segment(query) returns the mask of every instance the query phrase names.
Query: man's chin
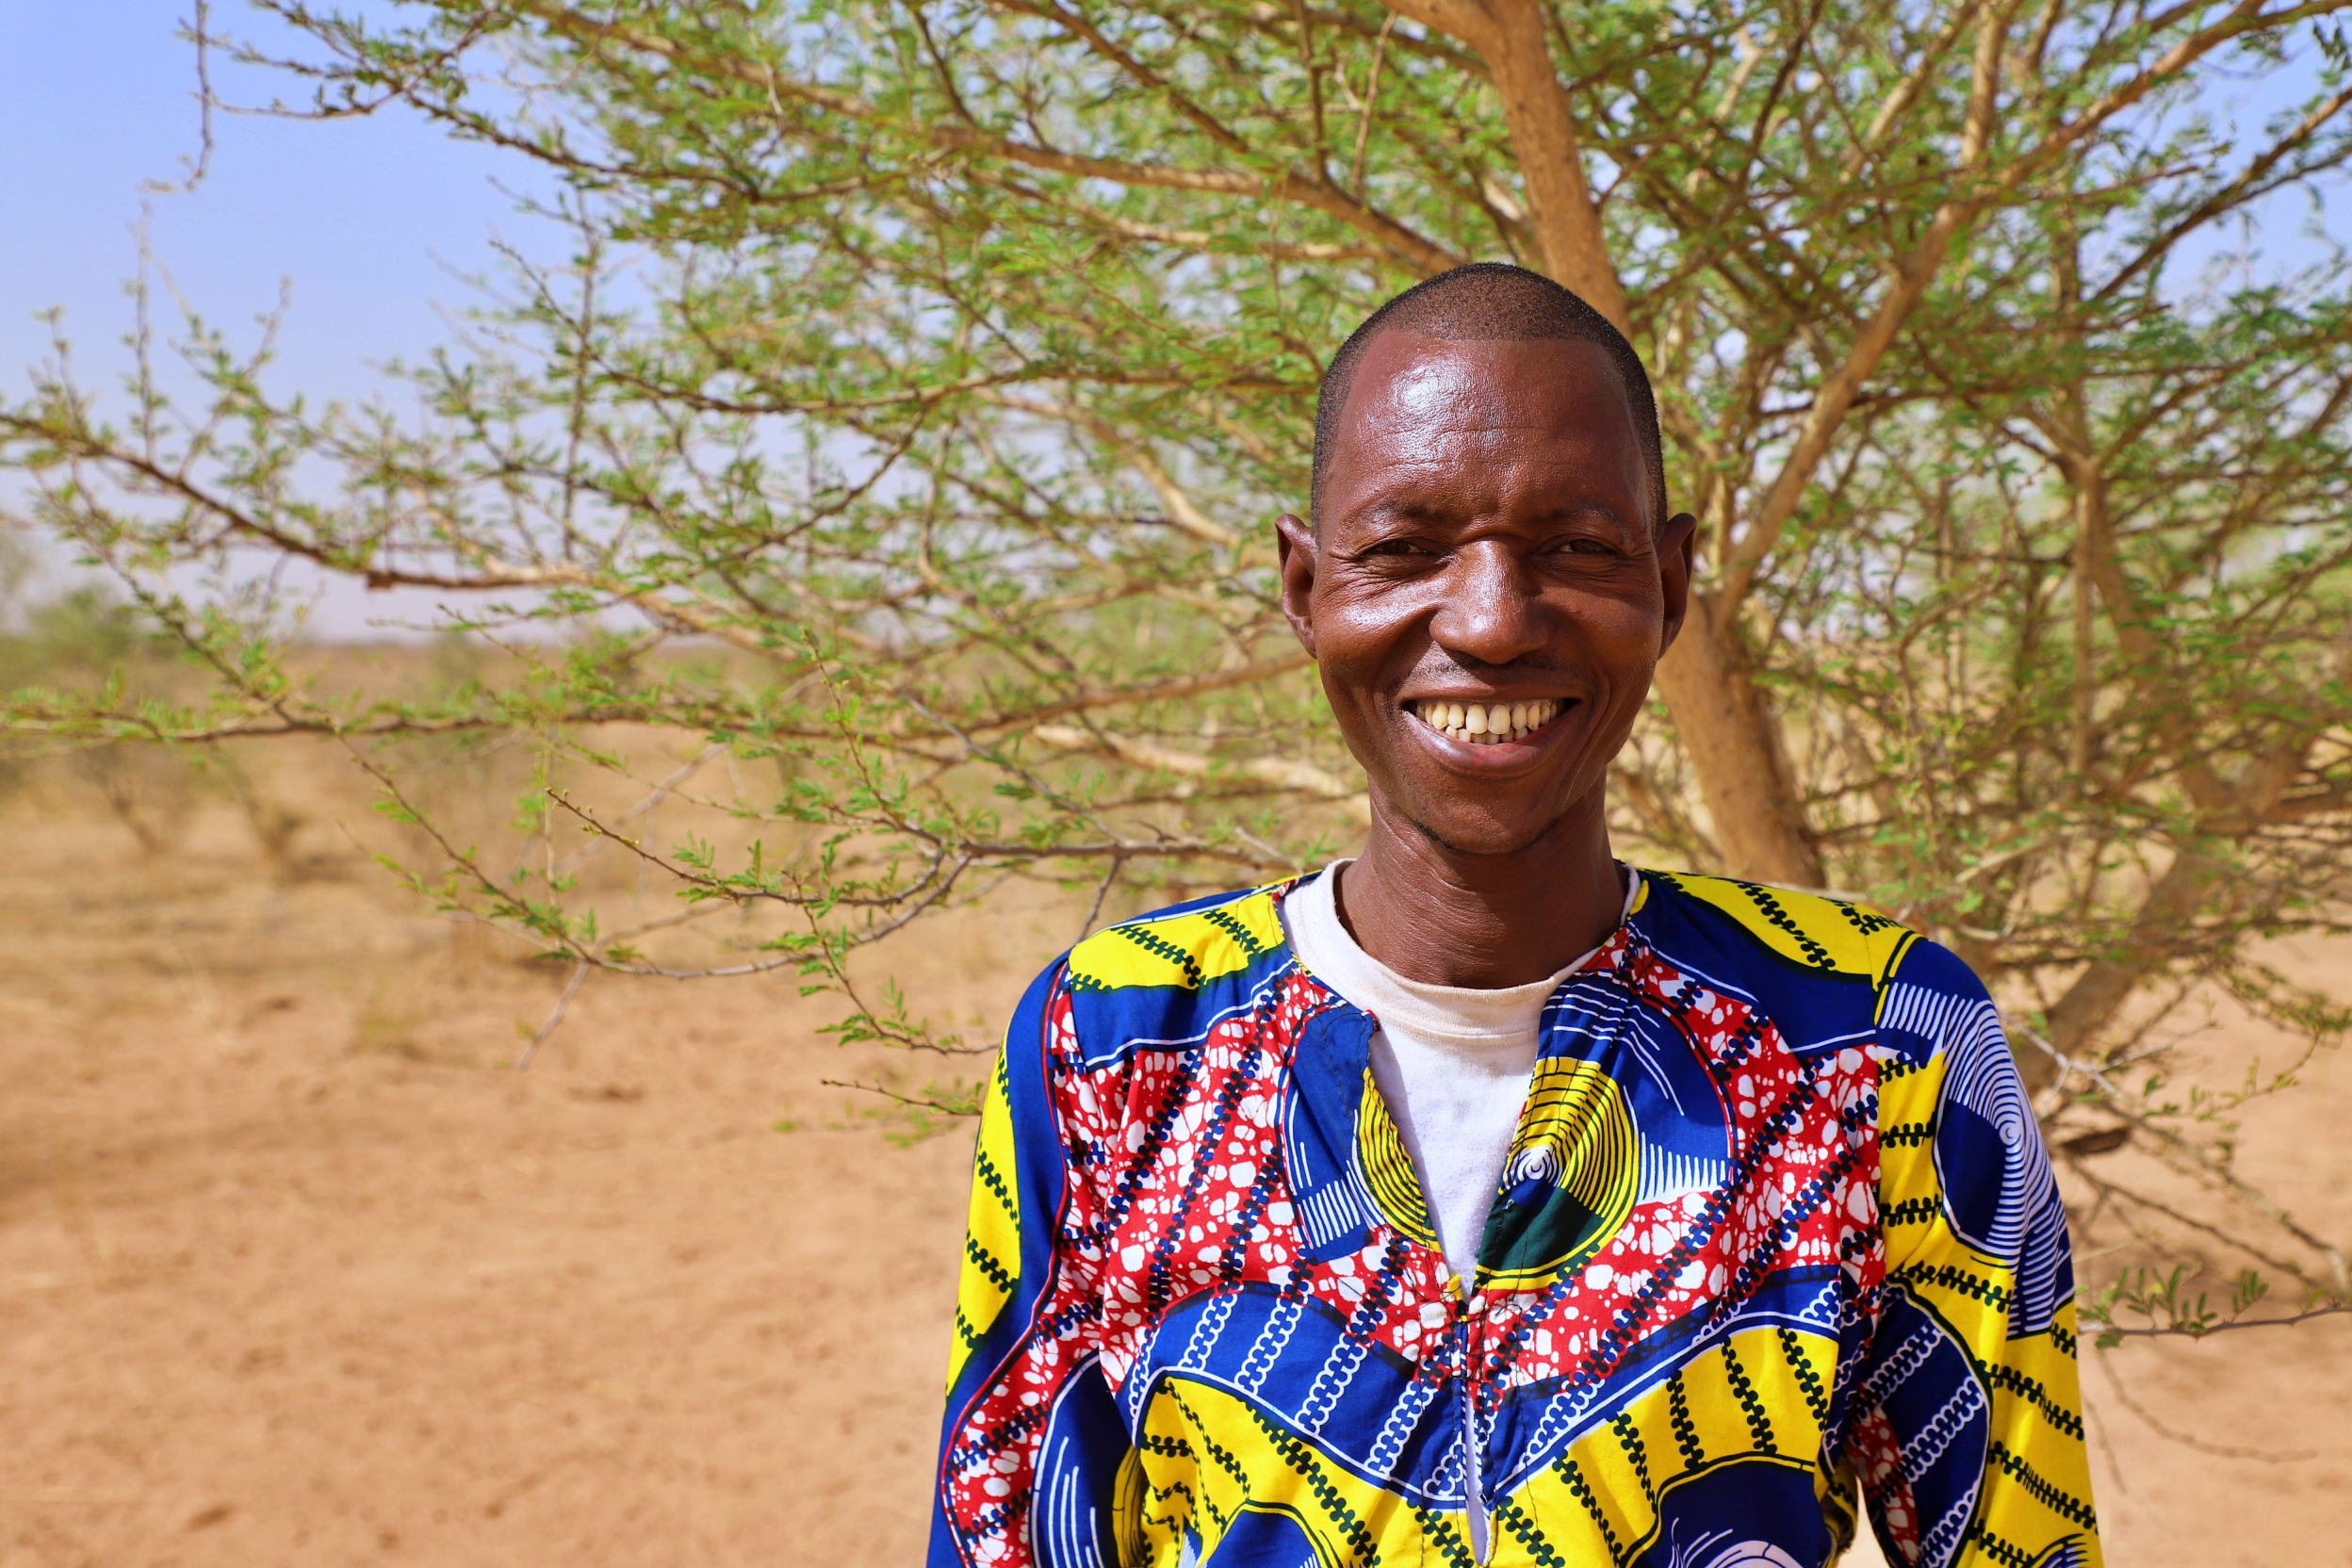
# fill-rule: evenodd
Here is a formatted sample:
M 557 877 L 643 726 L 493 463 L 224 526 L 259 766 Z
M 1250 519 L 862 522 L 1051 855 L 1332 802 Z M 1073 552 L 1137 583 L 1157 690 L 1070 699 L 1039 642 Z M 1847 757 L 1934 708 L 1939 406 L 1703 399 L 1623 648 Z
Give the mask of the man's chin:
M 1483 817 L 1446 818 L 1413 812 L 1398 813 L 1423 839 L 1452 855 L 1463 857 L 1496 857 L 1523 853 L 1544 842 L 1571 813 L 1565 808 L 1547 818 L 1534 822 L 1501 822 Z

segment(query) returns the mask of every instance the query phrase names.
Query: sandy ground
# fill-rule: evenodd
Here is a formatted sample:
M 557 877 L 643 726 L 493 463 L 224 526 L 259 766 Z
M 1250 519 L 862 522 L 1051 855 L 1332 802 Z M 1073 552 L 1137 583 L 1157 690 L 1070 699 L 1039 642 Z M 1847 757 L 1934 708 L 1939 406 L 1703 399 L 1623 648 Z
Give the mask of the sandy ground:
M 956 1134 L 903 1149 L 842 1117 L 842 1097 L 816 1081 L 871 1068 L 813 1033 L 831 1012 L 784 982 L 592 982 L 528 1074 L 507 1065 L 560 991 L 563 974 L 425 911 L 336 837 L 273 869 L 240 817 L 218 804 L 194 810 L 172 853 L 146 855 L 121 824 L 20 793 L 0 819 L 0 1567 L 387 1563 L 678 1566 L 916 1561 L 964 1198 L 966 1142 Z M 2352 1321 L 2112 1351 L 2087 1371 L 2100 1505 L 2118 1564 L 2352 1564 L 2343 1504 L 2352 1475 Z M 2341 1131 L 2352 1061 L 2323 1058 L 2300 1093 L 2250 1119 L 2245 1164 L 2321 1231 L 2352 1234 L 2352 1154 Z M 1001 1015 L 1037 962 L 1069 939 L 1063 911 L 1043 907 L 968 923 L 898 954 L 897 971 L 935 1010 Z

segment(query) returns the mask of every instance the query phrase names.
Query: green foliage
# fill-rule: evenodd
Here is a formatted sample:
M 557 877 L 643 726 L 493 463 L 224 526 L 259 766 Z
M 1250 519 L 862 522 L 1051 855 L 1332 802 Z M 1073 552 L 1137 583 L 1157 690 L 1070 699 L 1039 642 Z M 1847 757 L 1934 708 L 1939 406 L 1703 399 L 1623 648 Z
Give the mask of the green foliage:
M 1303 506 L 1322 359 L 1387 294 L 1459 259 L 1544 260 L 1527 180 L 1481 58 L 1455 40 L 1371 4 L 764 0 L 686 8 L 638 0 L 420 0 L 360 12 L 266 0 L 308 41 L 292 113 L 414 112 L 550 172 L 569 261 L 515 270 L 466 345 L 400 372 L 419 414 L 316 406 L 270 386 L 270 360 L 190 321 L 179 346 L 203 392 L 183 404 L 142 372 L 125 408 L 83 388 L 63 351 L 0 416 L 0 462 L 33 486 L 28 518 L 118 575 L 139 613 L 210 674 L 197 696 L 20 690 L 0 713 L 14 746 L 329 733 L 348 742 L 432 853 L 404 873 L 426 896 L 528 934 L 571 962 L 644 974 L 787 972 L 848 998 L 843 1041 L 969 1051 L 858 966 L 859 951 L 1019 881 L 1063 885 L 1104 912 L 1310 865 L 1354 831 L 1361 786 L 1277 605 L 1269 517 Z M 2265 250 L 2264 230 L 2340 174 L 2352 149 L 2337 0 L 2285 9 L 1951 3 L 1559 4 L 1545 15 L 1638 345 L 1657 372 L 1673 492 L 1706 526 L 1703 569 L 1727 664 L 1756 693 L 1761 766 L 1789 772 L 1799 837 L 1824 878 L 1952 942 L 2013 1002 L 2058 1136 L 2121 1118 L 2224 1202 L 2252 1204 L 2230 1168 L 2230 1099 L 2177 1095 L 2146 1076 L 2175 1010 L 2217 989 L 2315 1050 L 2344 1033 L 2343 1000 L 2290 984 L 2260 958 L 2267 939 L 2346 927 L 2341 864 L 2352 825 L 2352 298 L 2331 237 Z M 454 602 L 449 633 L 506 648 L 511 679 L 462 669 L 425 695 L 323 692 L 287 673 L 287 621 L 253 565 L 291 559 L 378 586 L 430 586 Z M 537 759 L 517 831 L 547 846 L 536 866 L 495 864 L 405 782 L 414 746 L 522 737 Z M 1719 863 L 1725 830 L 1664 713 L 1620 766 L 1617 825 L 1632 855 Z M 694 910 L 779 914 L 713 960 L 678 957 L 671 927 L 616 928 L 564 867 L 556 836 L 625 854 Z M 610 733 L 650 726 L 778 779 L 767 799 L 632 776 Z M 743 841 L 665 843 L 587 803 L 599 776 L 733 815 Z M 2310 1280 L 2344 1287 L 2335 1251 L 2266 1213 Z M 912 1096 L 937 1116 L 970 1104 L 954 1083 Z
M 2241 1270 L 2231 1281 L 2227 1305 L 2213 1304 L 2207 1291 L 2187 1294 L 2202 1266 L 2181 1264 L 2161 1273 L 2145 1266 L 2126 1268 L 2114 1282 L 2088 1293 L 2079 1305 L 2081 1320 L 2100 1348 L 2113 1348 L 2131 1337 L 2171 1335 L 2197 1338 L 2229 1329 L 2293 1325 L 2311 1319 L 2352 1311 L 2352 1304 L 2317 1290 L 2307 1290 L 2300 1310 L 2289 1315 L 2248 1315 L 2270 1294 L 2270 1285 L 2255 1269 Z

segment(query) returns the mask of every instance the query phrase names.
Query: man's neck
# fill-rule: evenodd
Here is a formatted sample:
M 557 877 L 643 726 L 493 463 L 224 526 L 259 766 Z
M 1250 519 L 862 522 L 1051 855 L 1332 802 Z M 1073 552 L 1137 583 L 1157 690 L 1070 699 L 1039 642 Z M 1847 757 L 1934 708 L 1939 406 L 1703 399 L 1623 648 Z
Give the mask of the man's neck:
M 1402 976 L 1427 984 L 1491 990 L 1546 979 L 1604 941 L 1620 921 L 1625 894 L 1597 798 L 1576 806 L 1537 842 L 1508 854 L 1468 855 L 1434 841 L 1377 798 L 1364 855 L 1348 868 L 1337 892 L 1341 917 L 1363 950 Z

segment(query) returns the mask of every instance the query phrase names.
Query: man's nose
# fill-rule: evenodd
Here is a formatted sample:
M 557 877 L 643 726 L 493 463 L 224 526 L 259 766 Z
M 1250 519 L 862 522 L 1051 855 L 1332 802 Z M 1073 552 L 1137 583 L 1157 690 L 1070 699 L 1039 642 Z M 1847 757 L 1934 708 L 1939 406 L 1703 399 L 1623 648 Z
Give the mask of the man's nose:
M 1501 540 L 1478 541 L 1461 549 L 1446 574 L 1444 598 L 1430 630 L 1438 645 L 1462 662 L 1505 665 L 1544 646 L 1549 635 L 1549 619 L 1537 577 L 1519 552 Z

